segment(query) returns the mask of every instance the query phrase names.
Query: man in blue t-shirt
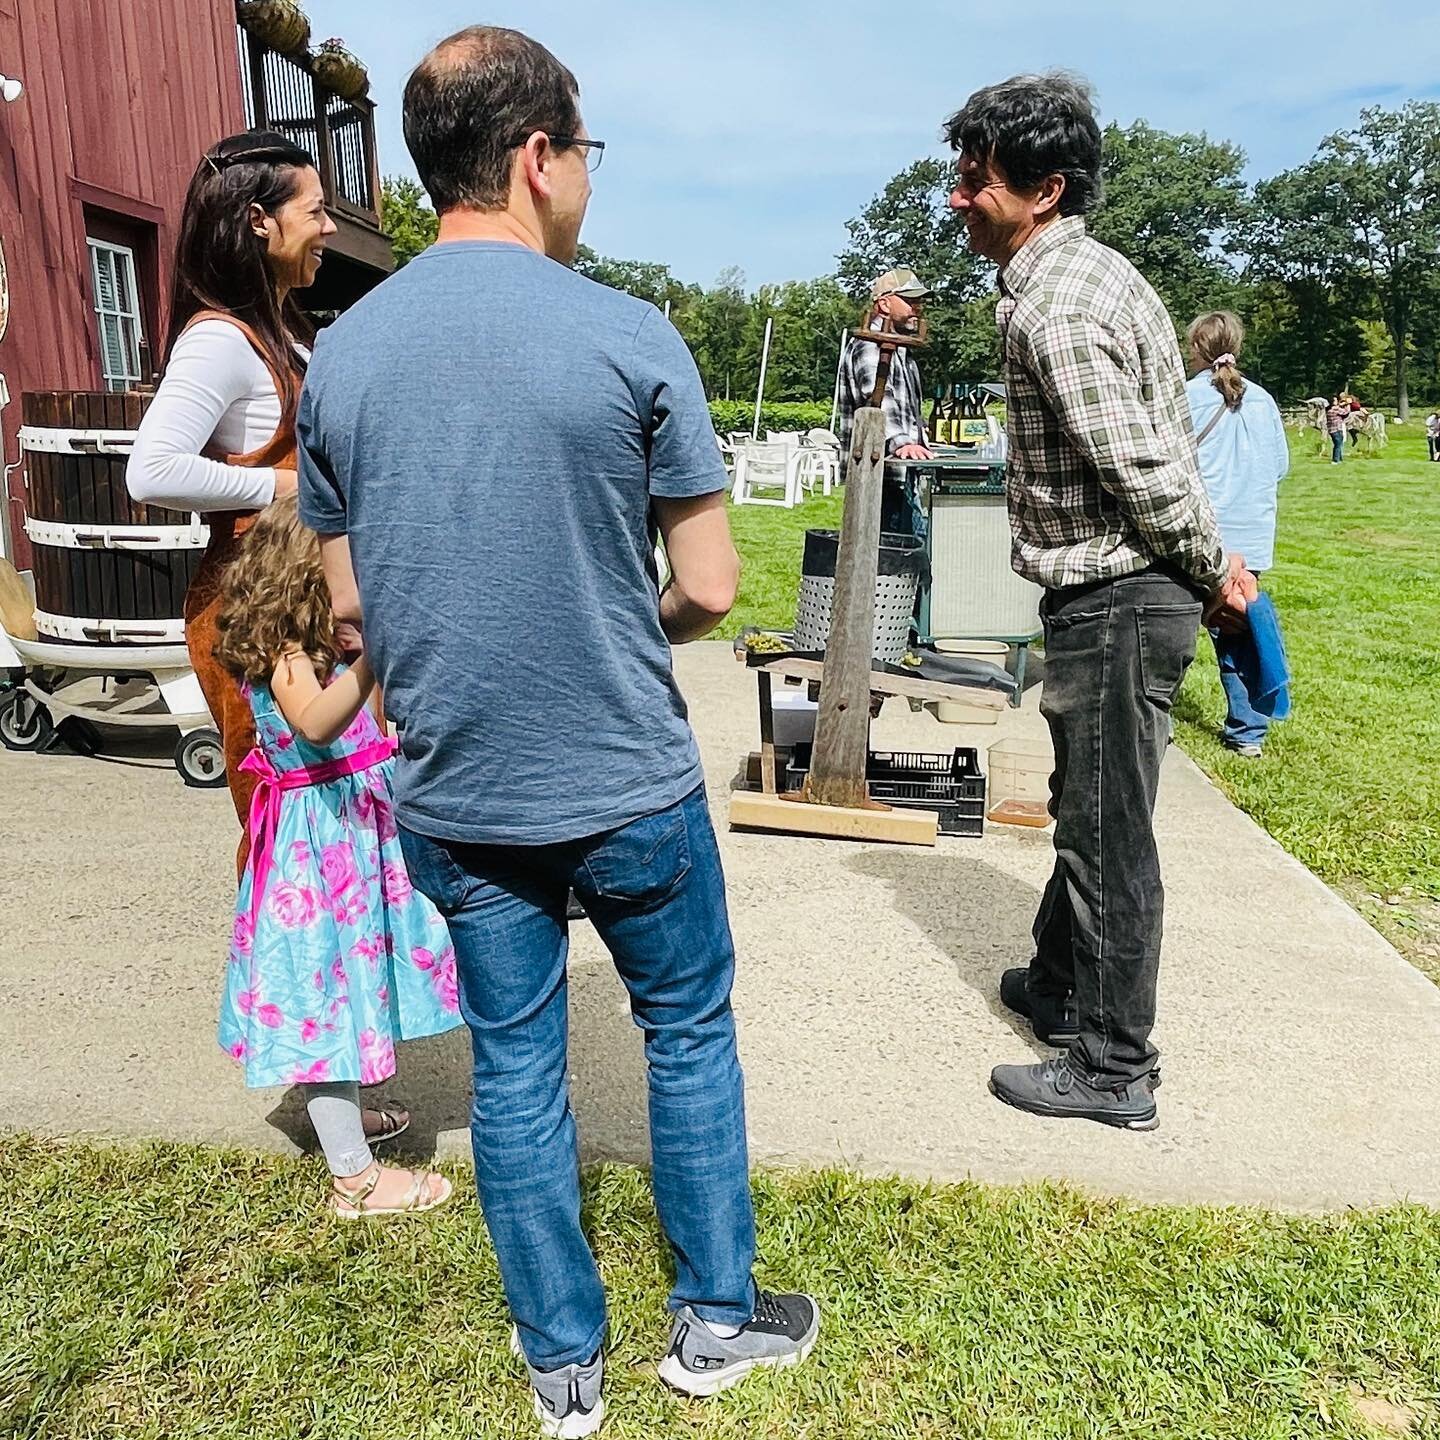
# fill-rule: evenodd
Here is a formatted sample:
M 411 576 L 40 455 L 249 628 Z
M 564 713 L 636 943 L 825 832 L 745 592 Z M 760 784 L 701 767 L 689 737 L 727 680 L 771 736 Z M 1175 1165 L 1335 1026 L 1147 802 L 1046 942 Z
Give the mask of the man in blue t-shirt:
M 614 958 L 646 1039 L 656 1206 L 675 1254 L 674 1329 L 661 1376 L 689 1394 L 714 1394 L 758 1365 L 791 1362 L 814 1345 L 819 1311 L 808 1297 L 757 1292 L 742 1085 L 730 999 L 734 962 L 721 869 L 694 738 L 672 672 L 669 645 L 705 636 L 730 610 L 739 573 L 725 509 L 726 480 L 697 372 L 681 338 L 651 305 L 579 277 L 570 269 L 603 143 L 586 135 L 573 76 L 543 47 L 512 30 L 476 26 L 445 41 L 412 74 L 405 96 L 406 141 L 440 218 L 439 242 L 343 315 L 317 344 L 299 411 L 301 515 L 320 535 L 338 619 L 359 624 L 400 738 L 396 810 L 412 880 L 448 917 L 475 1057 L 472 1129 L 478 1188 L 546 1434 L 585 1435 L 599 1426 L 605 1306 L 600 1281 L 581 1228 L 575 1130 L 567 1085 L 566 896 L 573 886 Z M 659 589 L 653 553 L 658 529 L 673 577 Z

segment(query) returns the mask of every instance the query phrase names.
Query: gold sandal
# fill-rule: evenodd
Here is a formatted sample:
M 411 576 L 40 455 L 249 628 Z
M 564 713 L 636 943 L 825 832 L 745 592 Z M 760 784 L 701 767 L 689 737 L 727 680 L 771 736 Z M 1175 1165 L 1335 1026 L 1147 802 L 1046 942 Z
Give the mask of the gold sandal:
M 368 1143 L 373 1146 L 395 1140 L 409 1129 L 411 1121 L 410 1113 L 402 1108 L 383 1104 L 364 1107 L 363 1113 L 378 1115 L 380 1123 L 378 1130 L 372 1133 L 366 1129 L 365 1136 Z
M 453 1187 L 447 1179 L 432 1172 L 415 1172 L 415 1179 L 398 1204 L 381 1206 L 367 1204 L 385 1169 L 376 1163 L 365 1173 L 365 1177 L 355 1189 L 342 1188 L 338 1180 L 334 1181 L 330 1203 L 333 1214 L 346 1221 L 402 1214 L 421 1214 L 443 1205 L 452 1197 Z M 439 1179 L 440 1189 L 425 1198 L 431 1181 Z

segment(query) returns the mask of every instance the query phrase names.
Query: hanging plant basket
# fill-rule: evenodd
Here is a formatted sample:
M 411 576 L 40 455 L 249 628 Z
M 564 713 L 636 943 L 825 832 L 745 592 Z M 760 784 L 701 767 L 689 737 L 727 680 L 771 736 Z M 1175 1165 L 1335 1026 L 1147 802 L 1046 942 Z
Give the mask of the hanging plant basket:
M 237 14 L 241 24 L 269 47 L 283 54 L 301 54 L 307 49 L 311 34 L 310 21 L 296 0 L 237 0 Z
M 315 75 L 322 85 L 345 100 L 356 102 L 366 97 L 369 90 L 369 75 L 365 64 L 337 38 L 326 41 L 312 56 L 312 67 Z

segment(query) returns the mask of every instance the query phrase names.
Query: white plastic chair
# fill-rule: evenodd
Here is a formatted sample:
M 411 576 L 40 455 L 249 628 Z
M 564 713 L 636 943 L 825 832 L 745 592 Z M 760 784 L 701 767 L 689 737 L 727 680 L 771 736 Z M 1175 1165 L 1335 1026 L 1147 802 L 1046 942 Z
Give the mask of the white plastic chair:
M 822 493 L 827 496 L 839 485 L 841 476 L 840 440 L 831 430 L 817 428 L 809 431 L 804 438 L 802 469 L 802 483 L 805 489 L 812 493 L 817 482 L 822 486 Z
M 753 504 L 792 508 L 801 501 L 801 452 L 799 447 L 765 442 L 753 442 L 737 449 L 731 500 L 737 505 Z
M 738 447 L 731 441 L 717 433 L 716 439 L 722 458 L 722 462 L 727 472 L 733 475 Z

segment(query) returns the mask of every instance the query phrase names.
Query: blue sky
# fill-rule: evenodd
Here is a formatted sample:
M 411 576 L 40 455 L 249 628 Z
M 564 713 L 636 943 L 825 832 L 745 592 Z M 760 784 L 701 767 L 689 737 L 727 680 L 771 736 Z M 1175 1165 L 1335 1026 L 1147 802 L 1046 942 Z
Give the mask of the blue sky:
M 413 173 L 399 126 L 399 97 L 408 70 L 433 42 L 471 22 L 514 25 L 546 44 L 578 75 L 589 133 L 609 143 L 583 238 L 603 254 L 667 262 L 682 279 L 709 284 L 725 265 L 739 265 L 751 285 L 827 274 L 846 238 L 844 225 L 893 174 L 926 153 L 940 153 L 939 124 L 974 88 L 1022 70 L 1062 65 L 1085 74 L 1096 86 L 1103 120 L 1141 119 L 1170 130 L 1200 130 L 1243 147 L 1253 179 L 1304 161 L 1325 134 L 1354 122 L 1363 106 L 1440 97 L 1440 12 L 1432 0 L 1409 4 L 1282 0 L 1176 5 L 1163 0 L 1015 0 L 1010 6 L 836 1 L 822 5 L 734 0 L 727 7 L 681 0 L 583 5 L 550 0 L 495 0 L 481 8 L 451 0 L 304 0 L 318 39 L 339 34 L 368 62 L 380 111 L 381 160 L 385 173 Z

